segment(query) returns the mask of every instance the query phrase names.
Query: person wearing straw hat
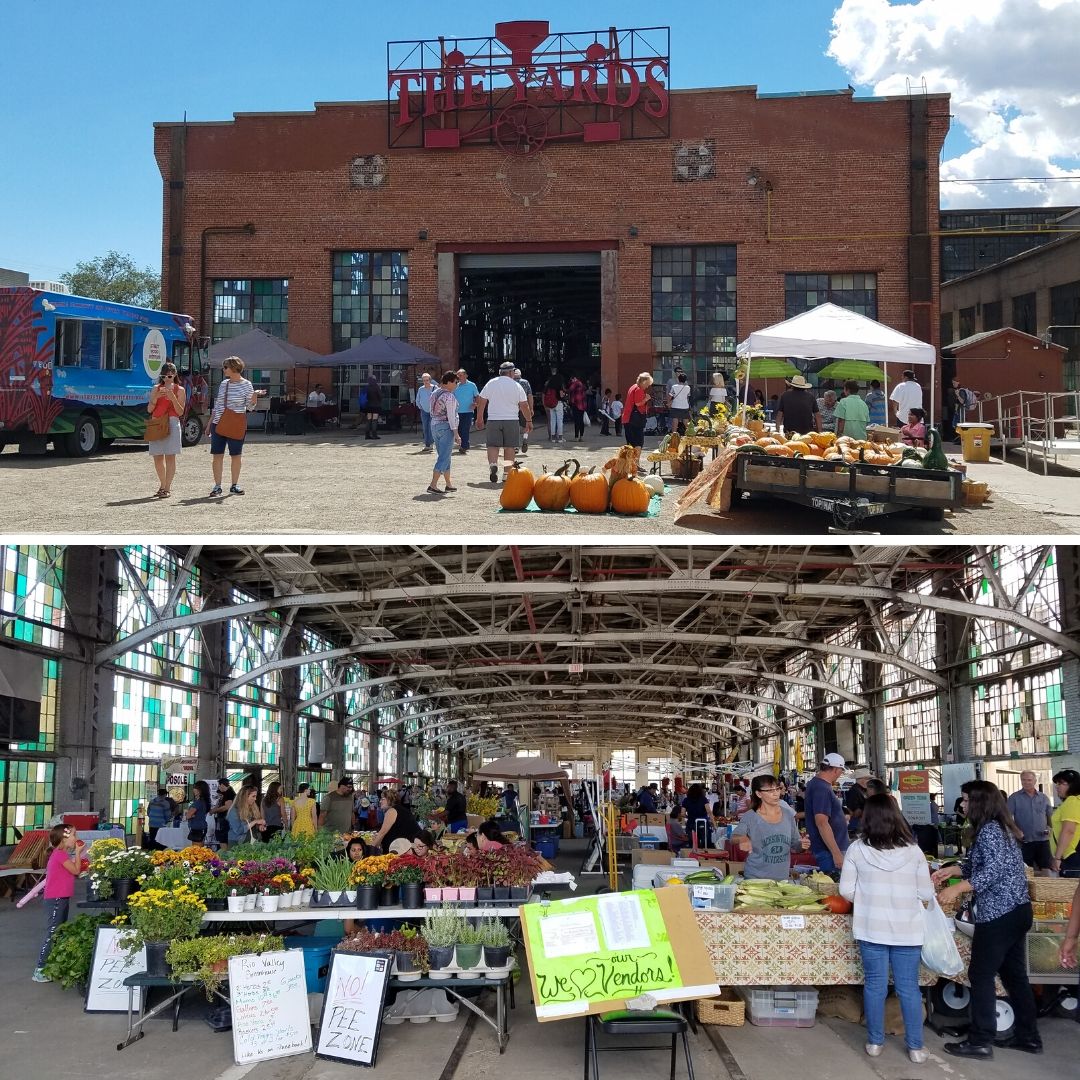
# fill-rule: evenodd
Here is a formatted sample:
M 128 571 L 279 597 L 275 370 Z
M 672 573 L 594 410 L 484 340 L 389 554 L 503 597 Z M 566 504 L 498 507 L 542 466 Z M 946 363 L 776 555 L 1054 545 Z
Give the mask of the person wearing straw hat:
M 780 397 L 775 417 L 778 430 L 782 428 L 787 433 L 805 434 L 812 431 L 821 432 L 821 420 L 817 402 L 812 392 L 812 387 L 802 375 L 795 375 L 785 381 L 789 389 Z

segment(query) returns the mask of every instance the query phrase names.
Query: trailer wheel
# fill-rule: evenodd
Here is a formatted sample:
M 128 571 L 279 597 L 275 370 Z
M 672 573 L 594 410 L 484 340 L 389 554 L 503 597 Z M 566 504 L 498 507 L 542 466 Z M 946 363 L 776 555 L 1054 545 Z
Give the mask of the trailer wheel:
M 930 1000 L 934 1013 L 945 1019 L 966 1019 L 968 1015 L 968 1007 L 970 1000 L 970 990 L 965 986 L 942 978 L 929 990 Z
M 996 1003 L 996 1039 L 1007 1039 L 1014 1033 L 1015 1025 L 1015 1012 L 1010 1000 L 1006 998 L 997 998 Z
M 1053 1015 L 1064 1018 L 1075 1020 L 1077 1016 L 1080 999 L 1076 990 L 1070 987 L 1064 987 L 1053 1010 Z
M 64 449 L 70 457 L 85 457 L 95 453 L 101 446 L 101 435 L 100 426 L 96 417 L 90 413 L 84 413 L 76 420 L 73 432 L 63 436 Z
M 182 446 L 189 447 L 197 445 L 203 436 L 204 428 L 201 418 L 195 412 L 189 412 L 182 422 L 181 428 L 182 440 Z
M 924 520 L 935 522 L 941 522 L 945 520 L 945 510 L 942 508 L 923 508 L 920 513 Z

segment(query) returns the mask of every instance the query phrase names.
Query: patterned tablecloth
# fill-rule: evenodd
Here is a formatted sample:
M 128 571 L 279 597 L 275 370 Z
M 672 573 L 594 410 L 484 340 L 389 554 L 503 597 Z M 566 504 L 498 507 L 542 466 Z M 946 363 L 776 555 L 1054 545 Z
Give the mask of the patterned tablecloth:
M 862 985 L 864 978 L 859 950 L 852 936 L 852 916 L 839 914 L 805 914 L 802 929 L 784 929 L 781 924 L 781 913 L 699 911 L 695 913 L 720 986 L 757 985 Z M 966 968 L 970 958 L 970 939 L 958 931 L 954 936 Z M 920 984 L 931 986 L 939 977 L 924 967 L 920 971 Z M 966 972 L 954 981 L 966 984 Z

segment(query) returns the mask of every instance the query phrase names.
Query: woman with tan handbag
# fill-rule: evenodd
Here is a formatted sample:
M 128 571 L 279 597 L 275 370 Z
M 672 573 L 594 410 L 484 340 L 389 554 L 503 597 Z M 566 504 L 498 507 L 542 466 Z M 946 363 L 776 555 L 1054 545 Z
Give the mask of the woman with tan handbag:
M 244 361 L 234 356 L 223 360 L 224 378 L 218 389 L 209 427 L 214 485 L 209 497 L 221 496 L 224 454 L 227 445 L 230 456 L 231 484 L 229 491 L 231 495 L 244 495 L 239 485 L 243 449 L 247 428 L 247 413 L 254 410 L 257 399 L 266 395 L 266 390 L 255 390 L 251 382 L 243 377 Z
M 162 365 L 158 383 L 152 388 L 147 409 L 150 416 L 146 426 L 146 435 L 149 450 L 159 481 L 159 488 L 154 497 L 162 499 L 170 497 L 172 484 L 175 474 L 177 457 L 182 449 L 180 421 L 186 407 L 186 392 L 178 382 L 176 367 L 169 361 Z

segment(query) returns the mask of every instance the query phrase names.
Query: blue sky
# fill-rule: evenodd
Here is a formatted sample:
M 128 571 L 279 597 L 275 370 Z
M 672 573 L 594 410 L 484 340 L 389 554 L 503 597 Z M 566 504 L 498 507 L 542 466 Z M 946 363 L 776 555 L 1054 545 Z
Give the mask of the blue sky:
M 436 4 L 426 0 L 392 4 L 347 0 L 234 2 L 228 5 L 192 0 L 176 7 L 146 0 L 54 0 L 7 6 L 2 23 L 6 43 L 0 81 L 0 266 L 29 272 L 32 277 L 55 278 L 78 262 L 113 249 L 131 254 L 140 265 L 159 266 L 161 185 L 151 147 L 154 121 L 229 119 L 233 112 L 308 109 L 315 101 L 360 100 L 385 97 L 386 40 L 490 35 L 497 20 L 546 17 L 555 31 L 670 24 L 673 88 L 754 84 L 764 92 L 839 89 L 851 83 L 863 94 L 900 70 L 888 57 L 911 51 L 902 34 L 908 13 L 926 14 L 943 2 L 958 11 L 968 0 L 842 0 L 701 0 L 665 5 L 627 0 L 580 5 L 564 2 Z M 828 55 L 837 8 L 844 14 L 844 66 Z M 946 153 L 963 156 L 981 143 L 956 126 Z M 900 28 L 889 40 L 873 40 L 884 9 Z M 1007 6 L 1018 0 L 980 0 L 981 7 Z M 1061 0 L 1023 0 L 1023 4 L 1057 5 Z M 878 59 L 876 68 L 863 62 L 870 52 Z

